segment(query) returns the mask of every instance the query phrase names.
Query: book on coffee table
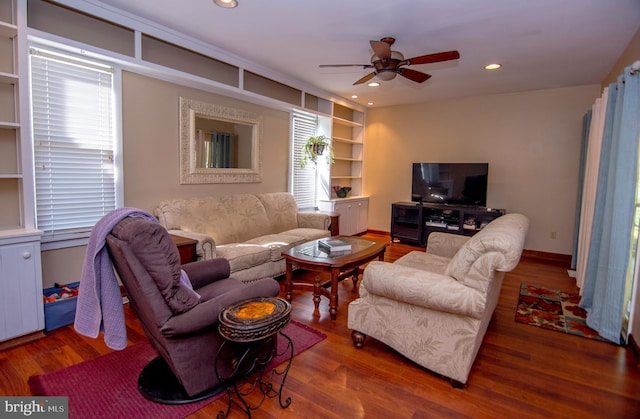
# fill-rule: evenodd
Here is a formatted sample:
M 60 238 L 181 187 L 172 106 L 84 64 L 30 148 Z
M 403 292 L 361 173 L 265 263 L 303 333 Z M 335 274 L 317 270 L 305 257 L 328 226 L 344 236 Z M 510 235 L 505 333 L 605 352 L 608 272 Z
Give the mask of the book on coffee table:
M 347 242 L 340 239 L 318 239 L 318 244 L 322 247 L 332 252 L 342 252 L 351 250 L 351 244 Z

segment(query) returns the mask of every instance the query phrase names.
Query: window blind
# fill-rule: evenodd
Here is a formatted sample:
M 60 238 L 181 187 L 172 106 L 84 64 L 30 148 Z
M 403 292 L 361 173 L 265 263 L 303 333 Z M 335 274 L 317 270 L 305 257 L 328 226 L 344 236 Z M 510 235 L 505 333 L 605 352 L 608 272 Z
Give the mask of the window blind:
M 317 116 L 298 113 L 293 113 L 293 147 L 292 172 L 293 178 L 291 183 L 292 187 L 292 192 L 297 204 L 300 209 L 307 209 L 316 208 L 316 171 L 314 165 L 308 164 L 305 168 L 301 168 L 299 163 L 302 157 L 302 147 L 309 137 L 316 135 L 317 125 Z
M 116 208 L 116 186 L 114 154 L 115 142 L 114 117 L 114 72 L 111 67 L 41 50 L 32 49 L 30 54 L 32 85 L 32 111 L 36 192 L 37 227 L 44 232 L 43 239 L 49 240 L 58 235 L 88 232 L 103 215 Z

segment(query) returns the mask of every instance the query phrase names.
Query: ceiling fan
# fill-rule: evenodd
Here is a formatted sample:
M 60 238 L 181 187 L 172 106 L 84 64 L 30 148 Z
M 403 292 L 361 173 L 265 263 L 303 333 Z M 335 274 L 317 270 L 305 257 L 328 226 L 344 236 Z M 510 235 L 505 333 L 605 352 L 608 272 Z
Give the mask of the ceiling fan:
M 404 59 L 403 54 L 397 51 L 390 50 L 395 41 L 394 37 L 385 37 L 378 41 L 369 41 L 374 54 L 371 58 L 371 64 L 330 64 L 320 65 L 321 68 L 328 67 L 345 67 L 358 66 L 364 69 L 371 68 L 375 70 L 353 83 L 355 85 L 364 83 L 376 76 L 382 80 L 387 81 L 394 79 L 398 74 L 408 79 L 421 84 L 432 76 L 406 67 L 413 65 L 426 64 L 459 59 L 460 55 L 458 51 L 449 51 L 419 56 L 408 59 Z

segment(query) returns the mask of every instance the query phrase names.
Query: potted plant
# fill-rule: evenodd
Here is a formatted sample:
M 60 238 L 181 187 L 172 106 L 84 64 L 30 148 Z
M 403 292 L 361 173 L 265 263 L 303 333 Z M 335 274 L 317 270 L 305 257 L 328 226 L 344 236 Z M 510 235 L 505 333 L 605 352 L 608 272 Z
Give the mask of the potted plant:
M 339 198 L 344 198 L 348 195 L 352 188 L 350 187 L 342 187 L 338 185 L 332 187 L 336 195 Z
M 331 145 L 326 136 L 322 135 L 309 137 L 302 147 L 302 157 L 300 160 L 300 167 L 303 168 L 310 162 L 317 163 L 317 158 L 326 152 L 325 157 L 327 164 L 334 164 L 334 154 Z

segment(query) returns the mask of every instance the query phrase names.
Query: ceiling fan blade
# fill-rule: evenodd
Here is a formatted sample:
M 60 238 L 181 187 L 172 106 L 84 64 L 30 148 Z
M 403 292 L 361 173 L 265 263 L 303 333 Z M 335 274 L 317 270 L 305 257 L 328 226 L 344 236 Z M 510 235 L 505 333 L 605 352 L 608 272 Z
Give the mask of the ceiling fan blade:
M 376 55 L 383 61 L 388 60 L 391 56 L 391 49 L 390 45 L 386 42 L 380 41 L 375 41 L 371 40 L 370 43 L 371 47 Z
M 401 68 L 396 72 L 402 76 L 411 80 L 418 83 L 422 83 L 432 77 L 431 75 L 410 69 L 405 68 Z
M 406 65 L 415 65 L 433 63 L 451 60 L 459 59 L 460 57 L 459 51 L 450 51 L 431 54 L 410 58 L 400 62 L 397 66 Z
M 356 85 L 364 83 L 368 81 L 374 77 L 376 73 L 375 72 L 371 72 L 354 83 L 352 84 L 355 85 Z
M 339 67 L 361 67 L 365 69 L 368 68 L 372 68 L 374 67 L 370 64 L 330 64 L 326 65 L 319 65 L 320 68 Z

